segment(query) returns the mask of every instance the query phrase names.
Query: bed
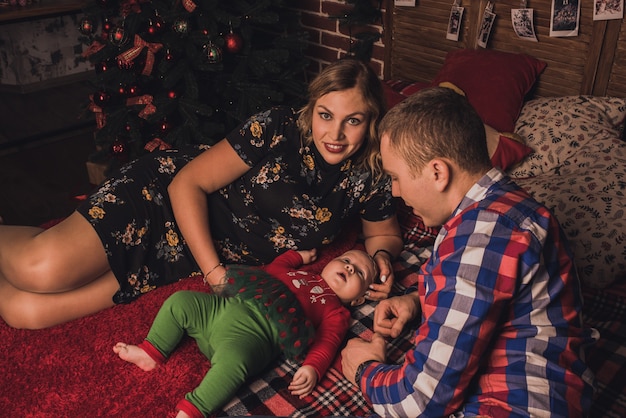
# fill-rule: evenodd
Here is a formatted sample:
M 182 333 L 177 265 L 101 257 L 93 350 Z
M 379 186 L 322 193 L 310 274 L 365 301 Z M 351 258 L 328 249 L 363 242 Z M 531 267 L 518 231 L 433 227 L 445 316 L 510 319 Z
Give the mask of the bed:
M 391 105 L 429 85 L 446 85 L 466 94 L 486 123 L 491 160 L 511 174 L 525 188 L 554 211 L 572 244 L 585 298 L 584 319 L 600 331 L 601 339 L 586 351 L 587 360 L 597 377 L 597 390 L 591 413 L 591 417 L 626 417 L 626 161 L 624 122 L 626 115 L 626 30 L 619 20 L 592 21 L 592 4 L 582 4 L 578 37 L 549 37 L 550 1 L 533 0 L 537 43 L 518 39 L 511 29 L 510 8 L 520 8 L 520 2 L 500 1 L 493 8 L 497 16 L 486 49 L 476 46 L 485 1 L 462 1 L 465 9 L 458 42 L 445 39 L 452 1 L 420 0 L 415 8 L 396 7 L 389 0 L 385 15 L 385 89 Z M 120 305 L 86 318 L 41 331 L 13 330 L 0 322 L 0 410 L 27 417 L 112 416 L 175 416 L 174 405 L 188 391 L 196 385 L 211 365 L 188 339 L 165 365 L 149 374 L 121 361 L 111 350 L 116 341 L 134 341 L 145 335 L 161 303 L 174 291 L 185 289 L 205 290 L 201 277 L 191 277 L 149 293 L 130 305 Z M 288 393 L 287 386 L 298 365 L 280 359 L 265 373 L 254 378 L 215 416 L 364 416 L 373 413 L 359 392 L 342 376 L 338 359 L 311 396 L 299 400 Z M 396 277 L 395 293 L 416 282 L 418 268 L 429 256 L 436 229 L 427 228 L 403 206 L 399 214 L 406 246 L 394 265 Z M 338 241 L 322 249 L 320 260 L 307 269 L 318 270 L 333 256 L 361 244 L 358 227 L 348 227 Z M 353 323 L 348 337 L 370 336 L 375 302 L 353 309 Z M 412 345 L 410 331 L 389 342 L 389 361 L 400 362 Z

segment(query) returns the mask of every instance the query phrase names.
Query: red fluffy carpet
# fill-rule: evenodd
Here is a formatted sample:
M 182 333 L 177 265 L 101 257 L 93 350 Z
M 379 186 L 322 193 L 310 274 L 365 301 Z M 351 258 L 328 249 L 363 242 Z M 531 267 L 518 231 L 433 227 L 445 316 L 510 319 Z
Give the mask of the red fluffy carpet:
M 34 331 L 11 329 L 0 319 L 0 415 L 27 417 L 173 417 L 176 413 L 174 406 L 184 395 L 198 384 L 208 369 L 210 363 L 197 349 L 194 340 L 185 339 L 179 348 L 163 366 L 151 372 L 144 372 L 137 367 L 121 360 L 111 349 L 118 340 L 136 344 L 144 338 L 162 302 L 175 291 L 183 289 L 207 290 L 200 277 L 192 277 L 148 293 L 129 305 L 119 305 L 91 316 L 47 329 Z M 354 246 L 356 234 L 321 253 L 320 260 L 307 268 L 318 269 L 334 256 Z

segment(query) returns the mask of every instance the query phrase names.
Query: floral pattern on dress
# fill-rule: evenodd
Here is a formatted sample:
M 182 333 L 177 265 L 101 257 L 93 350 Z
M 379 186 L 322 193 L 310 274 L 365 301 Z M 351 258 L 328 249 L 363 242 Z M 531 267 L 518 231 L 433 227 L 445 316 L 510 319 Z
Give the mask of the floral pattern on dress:
M 167 192 L 167 187 L 178 170 L 202 151 L 206 147 L 190 147 L 184 150 L 170 150 L 154 152 L 120 167 L 117 173 L 113 173 L 89 198 L 78 207 L 78 211 L 91 223 L 102 240 L 111 268 L 120 285 L 120 289 L 113 298 L 115 303 L 125 303 L 161 285 L 175 281 L 198 272 L 198 268 L 175 224 Z
M 226 138 L 240 157 L 251 169 L 240 179 L 209 197 L 210 214 L 214 240 L 218 245 L 221 256 L 228 262 L 245 262 L 251 264 L 266 264 L 286 250 L 318 247 L 335 239 L 347 221 L 358 219 L 359 215 L 371 221 L 383 220 L 394 214 L 395 207 L 388 178 L 375 187 L 369 170 L 356 166 L 351 158 L 337 165 L 328 164 L 313 145 L 303 147 L 297 123 L 297 112 L 290 108 L 278 107 L 254 116 Z M 262 246 L 259 237 L 263 237 L 268 245 Z M 359 157 L 358 151 L 352 158 Z

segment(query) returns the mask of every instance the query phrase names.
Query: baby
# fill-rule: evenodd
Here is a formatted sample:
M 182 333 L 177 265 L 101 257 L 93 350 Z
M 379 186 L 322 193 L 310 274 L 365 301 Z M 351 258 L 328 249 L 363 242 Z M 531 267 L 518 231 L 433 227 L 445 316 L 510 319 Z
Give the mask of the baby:
M 350 250 L 330 261 L 319 275 L 297 269 L 317 259 L 316 249 L 298 251 L 290 250 L 276 258 L 271 264 L 261 267 L 228 265 L 224 292 L 219 294 L 190 291 L 179 291 L 170 296 L 161 307 L 145 340 L 138 345 L 118 343 L 113 348 L 120 358 L 148 371 L 163 363 L 175 349 L 185 333 L 195 339 L 201 352 L 209 358 L 211 367 L 199 385 L 177 404 L 178 417 L 203 417 L 219 408 L 232 398 L 249 377 L 261 372 L 282 353 L 288 358 L 298 360 L 307 351 L 302 365 L 295 373 L 289 388 L 292 394 L 301 398 L 311 393 L 334 359 L 350 326 L 350 312 L 346 306 L 356 306 L 365 302 L 365 293 L 378 276 L 376 263 L 365 251 Z

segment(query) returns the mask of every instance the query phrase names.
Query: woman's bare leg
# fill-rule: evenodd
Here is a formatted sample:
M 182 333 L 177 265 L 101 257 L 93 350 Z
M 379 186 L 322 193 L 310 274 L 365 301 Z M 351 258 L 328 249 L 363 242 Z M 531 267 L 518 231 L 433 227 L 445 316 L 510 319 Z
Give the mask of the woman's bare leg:
M 9 325 L 20 328 L 43 328 L 84 316 L 96 312 L 113 305 L 112 296 L 118 290 L 119 286 L 109 267 L 105 251 L 96 232 L 82 215 L 74 213 L 62 222 L 46 230 L 32 227 L 10 226 L 0 225 L 0 315 Z
M 0 279 L 0 315 L 8 325 L 15 328 L 34 329 L 46 328 L 86 316 L 110 307 L 114 305 L 112 297 L 119 288 L 119 284 L 110 271 L 104 275 L 84 286 L 67 292 L 43 294 L 24 291 L 17 289 L 7 282 Z
M 67 291 L 79 288 L 95 280 L 110 270 L 105 251 L 97 233 L 83 216 L 75 212 L 59 224 L 45 230 L 34 227 L 0 225 L 0 280 L 4 279 L 16 288 L 26 291 L 38 293 L 54 293 Z

